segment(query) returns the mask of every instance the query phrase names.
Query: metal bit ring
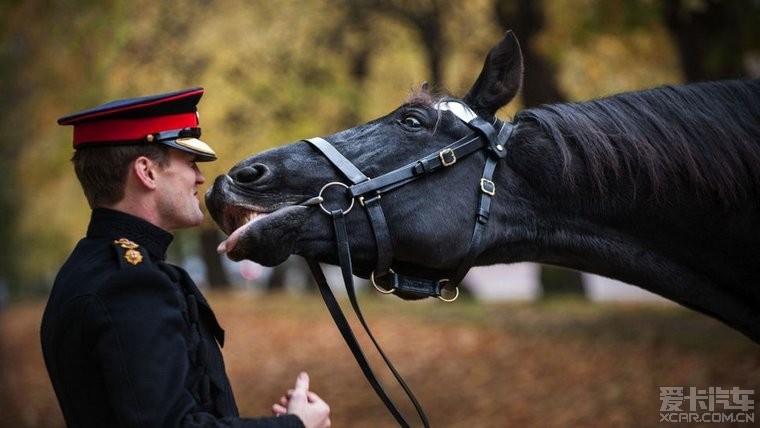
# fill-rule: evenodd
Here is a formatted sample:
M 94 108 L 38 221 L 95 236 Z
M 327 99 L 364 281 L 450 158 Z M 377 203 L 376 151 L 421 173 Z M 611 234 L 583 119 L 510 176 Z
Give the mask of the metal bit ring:
M 331 211 L 327 209 L 324 205 L 325 201 L 323 195 L 322 197 L 324 191 L 331 186 L 341 186 L 345 188 L 345 189 L 349 189 L 349 186 L 341 182 L 329 182 L 322 187 L 318 195 L 323 200 L 319 204 L 320 209 L 327 214 L 331 216 Z M 351 202 L 349 206 L 346 210 L 342 210 L 344 215 L 349 213 L 353 207 L 355 202 L 354 198 L 351 198 Z

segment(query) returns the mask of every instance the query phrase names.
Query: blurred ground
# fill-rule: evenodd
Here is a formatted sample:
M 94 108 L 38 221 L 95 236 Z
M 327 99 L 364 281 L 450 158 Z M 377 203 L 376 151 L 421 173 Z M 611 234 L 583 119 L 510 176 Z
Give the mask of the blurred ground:
M 734 331 L 709 318 L 672 305 L 654 304 L 592 304 L 574 301 L 485 304 L 468 301 L 445 304 L 438 302 L 401 302 L 394 297 L 364 296 L 360 299 L 375 335 L 421 402 L 433 427 L 613 427 L 696 426 L 659 422 L 660 386 L 735 387 L 755 390 L 754 401 L 760 394 L 760 347 Z M 258 296 L 250 294 L 213 293 L 208 296 L 227 332 L 226 362 L 242 415 L 268 415 L 271 403 L 290 387 L 299 369 L 307 370 L 312 378 L 312 388 L 331 404 L 333 427 L 394 427 L 394 422 L 367 384 L 318 296 Z M 19 303 L 0 313 L 0 427 L 63 427 L 62 419 L 41 359 L 38 331 L 43 302 Z M 406 403 L 376 359 L 372 359 L 385 384 L 405 409 Z M 709 427 L 753 425 L 709 423 Z

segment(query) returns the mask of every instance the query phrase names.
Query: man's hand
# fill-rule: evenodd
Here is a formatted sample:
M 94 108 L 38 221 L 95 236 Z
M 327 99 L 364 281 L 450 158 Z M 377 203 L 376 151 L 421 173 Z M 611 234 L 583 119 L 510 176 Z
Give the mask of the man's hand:
M 300 418 L 306 428 L 329 428 L 331 424 L 329 416 L 330 410 L 329 405 L 320 398 L 316 393 L 309 391 L 309 375 L 305 372 L 301 372 L 298 376 L 293 390 L 289 390 L 279 401 L 272 406 L 273 413 L 278 416 L 286 414 L 295 414 Z

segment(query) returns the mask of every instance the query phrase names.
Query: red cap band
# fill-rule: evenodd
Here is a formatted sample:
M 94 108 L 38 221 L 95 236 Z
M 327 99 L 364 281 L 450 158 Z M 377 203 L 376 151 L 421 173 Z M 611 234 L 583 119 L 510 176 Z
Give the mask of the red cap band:
M 78 123 L 74 128 L 73 144 L 75 148 L 80 144 L 89 142 L 130 141 L 143 139 L 149 134 L 171 130 L 197 127 L 198 123 L 197 113 L 184 113 L 180 114 L 146 118 L 128 119 L 113 119 Z

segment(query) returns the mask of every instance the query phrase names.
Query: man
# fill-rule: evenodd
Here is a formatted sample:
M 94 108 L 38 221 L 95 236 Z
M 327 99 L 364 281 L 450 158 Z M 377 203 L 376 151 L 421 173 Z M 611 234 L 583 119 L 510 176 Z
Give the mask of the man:
M 74 168 L 93 213 L 86 236 L 80 241 L 57 275 L 42 321 L 41 338 L 45 362 L 68 427 L 164 427 L 189 426 L 262 427 L 329 427 L 329 406 L 308 388 L 308 374 L 300 373 L 294 388 L 271 407 L 276 417 L 240 419 L 219 347 L 224 344 L 224 333 L 207 302 L 185 270 L 164 261 L 172 236 L 169 231 L 200 225 L 203 219 L 197 194 L 204 179 L 195 162 L 215 161 L 215 152 L 201 140 L 196 106 L 203 93 L 202 87 L 167 94 L 117 101 L 59 119 L 59 125 L 74 125 Z

